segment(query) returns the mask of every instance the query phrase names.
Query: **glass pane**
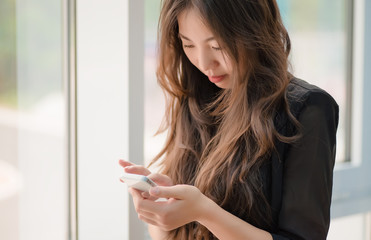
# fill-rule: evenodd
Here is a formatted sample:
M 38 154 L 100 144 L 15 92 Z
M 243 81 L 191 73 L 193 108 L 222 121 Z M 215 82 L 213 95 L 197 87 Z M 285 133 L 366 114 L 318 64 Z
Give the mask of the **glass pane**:
M 340 106 L 340 119 L 338 131 L 337 157 L 337 161 L 340 162 L 349 160 L 349 141 L 350 137 L 347 133 L 349 130 L 350 121 L 349 117 L 351 114 L 348 106 L 350 97 L 348 93 L 350 90 L 350 64 L 351 54 L 349 37 L 351 22 L 351 12 L 348 6 L 348 1 L 342 0 L 332 0 L 326 1 L 314 0 L 308 1 L 278 0 L 284 22 L 289 32 L 292 42 L 292 53 L 290 59 L 292 64 L 293 72 L 297 77 L 301 78 L 326 90 L 333 96 Z M 154 156 L 162 145 L 162 141 L 152 137 L 160 123 L 163 111 L 163 100 L 162 93 L 158 88 L 156 81 L 155 74 L 156 33 L 159 8 L 159 1 L 154 1 L 146 0 L 146 56 L 145 60 L 146 114 L 149 118 L 146 122 L 146 159 L 148 160 Z M 152 106 L 160 106 L 155 108 Z
M 13 240 L 34 240 L 67 239 L 68 230 L 67 226 L 68 204 L 67 183 L 66 119 L 65 114 L 66 110 L 62 76 L 62 17 L 61 12 L 62 2 L 58 0 L 1 0 L 0 5 L 0 214 L 0 239 Z
M 350 52 L 351 42 L 347 40 L 351 34 L 349 26 L 351 26 L 351 8 L 348 7 L 349 1 L 343 0 L 329 0 L 325 1 L 319 0 L 302 1 L 288 0 L 278 0 L 281 11 L 281 15 L 288 30 L 292 41 L 292 49 L 291 60 L 294 75 L 320 87 L 329 92 L 335 99 L 340 107 L 340 119 L 338 131 L 337 156 L 337 161 L 345 161 L 349 159 L 348 139 L 351 137 L 347 134 L 350 119 L 346 119 L 350 114 L 350 110 L 347 106 L 350 96 L 348 94 L 350 82 L 350 69 L 351 50 Z
M 154 136 L 160 125 L 164 114 L 165 106 L 164 96 L 162 91 L 157 83 L 156 76 L 156 55 L 157 33 L 157 26 L 160 10 L 160 0 L 146 0 L 145 3 L 145 74 L 145 143 L 145 161 L 149 162 L 154 156 L 158 154 L 162 147 L 165 139 L 165 133 L 155 137 Z
M 330 227 L 328 236 L 327 240 L 341 240 L 345 239 L 360 240 L 366 240 L 371 238 L 369 231 L 370 227 L 369 223 L 370 213 L 364 213 L 362 214 L 358 214 L 339 218 L 332 220 Z
M 159 153 L 163 146 L 166 135 L 164 134 L 154 136 L 160 126 L 165 109 L 165 105 L 164 96 L 162 91 L 157 83 L 156 74 L 156 55 L 157 33 L 157 27 L 160 10 L 160 0 L 145 0 L 145 38 L 144 79 L 144 87 L 145 93 L 144 106 L 145 110 L 144 123 L 144 162 L 147 164 Z M 145 233 L 145 239 L 147 240 L 151 239 L 147 230 Z

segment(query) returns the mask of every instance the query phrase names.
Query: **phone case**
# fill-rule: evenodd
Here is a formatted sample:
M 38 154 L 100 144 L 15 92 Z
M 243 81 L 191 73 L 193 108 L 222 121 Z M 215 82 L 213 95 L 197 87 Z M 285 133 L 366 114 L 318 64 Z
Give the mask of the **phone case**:
M 121 178 L 127 185 L 128 187 L 132 187 L 139 190 L 148 192 L 151 187 L 153 187 L 158 186 L 153 181 L 145 176 L 141 175 L 133 174 L 124 174 Z

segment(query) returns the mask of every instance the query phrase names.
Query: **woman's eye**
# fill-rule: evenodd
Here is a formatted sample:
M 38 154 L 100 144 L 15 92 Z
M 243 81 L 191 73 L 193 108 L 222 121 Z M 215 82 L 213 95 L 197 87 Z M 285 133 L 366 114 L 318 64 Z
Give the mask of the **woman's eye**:
M 219 51 L 223 49 L 220 47 L 212 47 L 212 49 L 213 49 L 217 51 Z
M 191 45 L 183 45 L 184 48 L 193 48 L 195 46 Z

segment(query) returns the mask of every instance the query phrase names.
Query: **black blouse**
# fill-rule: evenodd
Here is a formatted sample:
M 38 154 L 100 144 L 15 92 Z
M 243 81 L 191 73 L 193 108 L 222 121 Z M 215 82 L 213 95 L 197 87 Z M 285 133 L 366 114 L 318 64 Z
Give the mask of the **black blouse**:
M 338 122 L 338 106 L 334 99 L 323 90 L 300 79 L 293 79 L 289 85 L 287 92 L 290 108 L 292 112 L 301 125 L 300 132 L 302 137 L 294 144 L 285 144 L 281 142 L 277 143 L 276 147 L 278 151 L 271 158 L 270 164 L 266 165 L 261 171 L 266 183 L 265 188 L 266 196 L 271 206 L 273 214 L 274 226 L 271 233 L 274 240 L 285 240 L 310 239 L 317 240 L 326 239 L 330 220 L 330 208 L 332 192 L 333 170 L 335 160 L 336 144 L 336 133 Z M 278 114 L 276 118 L 276 125 L 279 132 L 287 136 L 294 134 L 294 128 L 288 122 L 284 114 Z

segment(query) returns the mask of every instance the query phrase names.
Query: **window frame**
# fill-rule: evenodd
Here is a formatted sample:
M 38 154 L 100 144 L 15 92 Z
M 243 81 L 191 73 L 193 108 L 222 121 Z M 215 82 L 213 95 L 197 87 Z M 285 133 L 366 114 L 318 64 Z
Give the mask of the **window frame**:
M 371 51 L 370 46 L 365 44 L 371 42 L 371 28 L 365 26 L 370 26 L 371 18 L 371 5 L 370 1 L 358 0 L 354 0 L 353 15 L 352 67 L 351 122 L 351 154 L 350 152 L 351 161 L 343 163 L 337 163 L 335 167 L 333 193 L 331 215 L 334 218 L 355 214 L 367 212 L 371 210 L 371 175 L 368 173 L 371 168 L 371 160 L 369 156 L 371 155 L 371 130 L 367 123 L 371 121 L 371 110 L 367 108 L 366 103 L 371 101 L 371 96 L 367 93 L 371 91 L 371 86 L 370 82 L 371 74 L 370 68 L 364 66 L 371 66 Z

